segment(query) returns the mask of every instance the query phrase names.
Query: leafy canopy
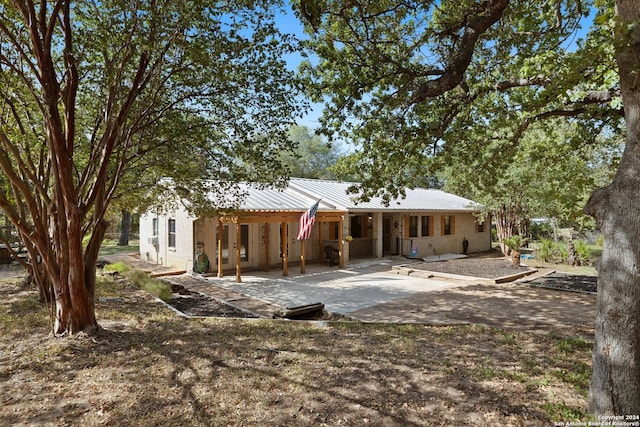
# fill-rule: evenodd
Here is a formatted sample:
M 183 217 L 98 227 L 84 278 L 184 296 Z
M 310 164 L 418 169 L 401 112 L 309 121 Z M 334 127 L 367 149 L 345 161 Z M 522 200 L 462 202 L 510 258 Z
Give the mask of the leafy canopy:
M 517 1 L 463 2 L 411 1 L 299 1 L 296 8 L 310 38 L 306 47 L 319 58 L 315 62 L 307 61 L 302 67 L 312 100 L 328 102 L 320 124 L 325 135 L 351 140 L 358 149 L 339 166 L 342 173 L 360 171 L 362 186 L 354 189 L 364 199 L 378 194 L 386 198 L 402 194 L 404 188 L 423 184 L 425 177 L 435 176 L 443 164 L 474 168 L 474 157 L 461 157 L 464 147 L 476 146 L 475 151 L 486 149 L 490 152 L 509 144 L 516 146 L 532 123 L 549 117 L 565 117 L 590 130 L 592 134 L 616 129 L 621 118 L 619 90 L 610 36 L 613 7 L 605 1 L 587 38 L 580 38 L 578 34 L 593 5 L 587 1 L 555 1 L 534 3 Z M 498 174 L 502 163 L 484 164 Z

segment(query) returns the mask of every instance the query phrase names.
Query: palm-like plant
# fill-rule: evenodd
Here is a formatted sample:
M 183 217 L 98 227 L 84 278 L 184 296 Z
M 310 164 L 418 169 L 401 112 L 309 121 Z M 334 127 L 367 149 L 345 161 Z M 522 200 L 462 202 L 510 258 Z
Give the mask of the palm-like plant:
M 520 265 L 520 254 L 521 256 L 520 248 L 525 244 L 527 239 L 520 235 L 515 235 L 508 238 L 501 240 L 510 250 L 509 254 L 511 257 L 514 266 L 519 267 Z

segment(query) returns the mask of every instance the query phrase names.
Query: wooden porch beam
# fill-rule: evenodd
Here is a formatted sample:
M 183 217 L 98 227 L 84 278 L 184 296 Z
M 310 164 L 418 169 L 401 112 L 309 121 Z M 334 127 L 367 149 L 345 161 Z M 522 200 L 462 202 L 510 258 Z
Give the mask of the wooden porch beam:
M 282 249 L 281 247 L 282 255 L 282 262 L 283 276 L 288 276 L 288 223 L 284 222 L 281 225 L 281 241 Z
M 218 254 L 217 259 L 217 266 L 218 270 L 217 275 L 218 279 L 223 277 L 223 262 L 222 258 L 223 254 L 223 250 L 222 246 L 223 240 L 223 223 L 219 218 L 218 222 L 217 253 Z
M 240 257 L 241 255 L 241 225 L 239 221 L 236 224 L 236 282 L 241 284 L 241 269 L 240 265 L 241 261 Z
M 340 217 L 338 229 L 338 234 L 339 256 L 339 267 L 342 268 L 344 267 L 343 244 L 343 217 Z
M 264 234 L 265 256 L 265 271 L 270 271 L 270 255 L 269 251 L 270 245 L 269 234 L 270 230 L 269 223 L 264 223 Z

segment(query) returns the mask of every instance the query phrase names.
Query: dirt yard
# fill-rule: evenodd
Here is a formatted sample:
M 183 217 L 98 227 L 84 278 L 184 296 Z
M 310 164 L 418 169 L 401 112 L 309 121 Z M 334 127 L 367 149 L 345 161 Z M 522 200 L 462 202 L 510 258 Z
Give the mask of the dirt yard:
M 0 282 L 5 297 L 0 303 L 0 325 L 4 333 L 0 341 L 0 425 L 23 426 L 110 426 L 133 425 L 156 426 L 174 425 L 193 426 L 340 426 L 545 426 L 563 422 L 589 422 L 586 400 L 590 375 L 592 339 L 585 330 L 573 335 L 513 328 L 467 325 L 432 326 L 347 322 L 324 327 L 300 322 L 247 319 L 184 319 L 126 281 L 103 277 L 98 286 L 97 316 L 105 332 L 96 337 L 51 338 L 48 334 L 48 311 L 37 302 L 37 293 L 16 282 Z M 475 313 L 485 320 L 496 313 Z M 521 292 L 549 290 L 528 287 Z

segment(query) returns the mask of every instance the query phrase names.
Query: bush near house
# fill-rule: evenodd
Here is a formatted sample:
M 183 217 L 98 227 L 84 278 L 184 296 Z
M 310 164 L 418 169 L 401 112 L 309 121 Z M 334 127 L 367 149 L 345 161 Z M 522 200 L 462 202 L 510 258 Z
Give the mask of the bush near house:
M 541 261 L 557 264 L 564 264 L 568 263 L 569 255 L 569 251 L 567 243 L 561 242 L 556 242 L 550 239 L 542 239 L 535 244 L 536 248 L 534 252 L 536 258 Z M 595 264 L 595 261 L 590 247 L 588 242 L 583 240 L 578 240 L 573 242 L 575 250 L 575 257 L 576 265 L 591 266 Z

